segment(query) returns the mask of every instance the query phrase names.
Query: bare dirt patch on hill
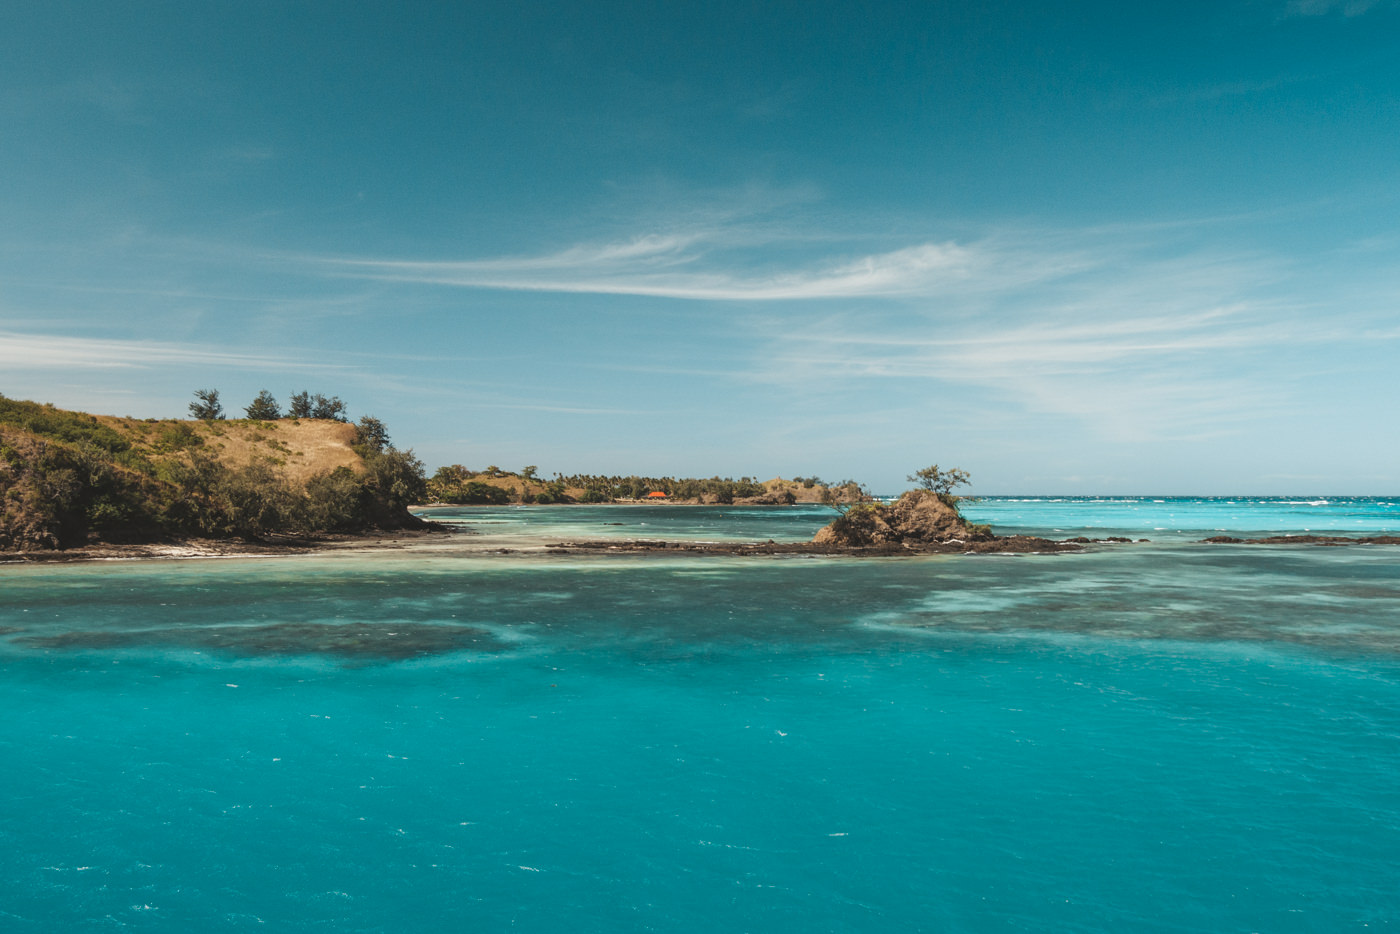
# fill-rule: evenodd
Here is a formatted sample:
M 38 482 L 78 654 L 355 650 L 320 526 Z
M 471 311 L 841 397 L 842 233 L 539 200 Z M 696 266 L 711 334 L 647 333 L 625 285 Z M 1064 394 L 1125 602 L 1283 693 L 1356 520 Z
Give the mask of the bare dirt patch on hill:
M 300 485 L 316 474 L 327 473 L 343 466 L 357 473 L 364 472 L 363 459 L 352 448 L 356 438 L 355 426 L 347 423 L 320 419 L 285 419 L 277 421 L 233 420 L 203 421 L 169 420 L 143 420 L 110 416 L 98 416 L 98 421 L 111 427 L 129 439 L 137 449 L 150 454 L 162 453 L 182 444 L 186 450 L 197 450 L 232 468 L 244 467 L 256 462 L 266 463 L 279 478 Z

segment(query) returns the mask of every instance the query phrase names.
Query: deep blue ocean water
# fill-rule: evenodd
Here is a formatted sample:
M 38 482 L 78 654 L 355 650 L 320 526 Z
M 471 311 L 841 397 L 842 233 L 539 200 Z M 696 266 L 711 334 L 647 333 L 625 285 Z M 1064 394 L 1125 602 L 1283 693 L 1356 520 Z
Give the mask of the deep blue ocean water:
M 1201 546 L 1192 539 L 1224 531 L 1400 532 L 1390 500 L 1021 499 L 984 500 L 966 511 L 1003 529 L 1148 537 L 1153 542 L 1048 556 L 945 556 L 899 559 L 551 556 L 541 546 L 572 537 L 805 539 L 827 519 L 817 510 L 627 507 L 446 510 L 436 514 L 470 533 L 398 550 L 291 557 L 0 567 L 0 931 L 154 930 L 421 931 L 1368 931 L 1400 929 L 1400 547 Z

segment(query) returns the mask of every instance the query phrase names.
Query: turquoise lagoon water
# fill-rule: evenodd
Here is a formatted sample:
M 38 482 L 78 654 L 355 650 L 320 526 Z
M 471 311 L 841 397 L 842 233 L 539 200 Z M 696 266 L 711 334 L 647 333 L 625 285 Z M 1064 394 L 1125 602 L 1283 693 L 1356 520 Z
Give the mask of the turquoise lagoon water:
M 0 931 L 470 931 L 1370 931 L 1400 927 L 1400 548 L 1197 546 L 1189 538 L 1236 508 L 1240 531 L 1312 530 L 1397 532 L 1388 501 L 1063 500 L 979 502 L 973 515 L 1035 531 L 1125 530 L 1154 542 L 1049 556 L 947 556 L 901 559 L 553 556 L 542 546 L 573 537 L 805 538 L 825 520 L 819 510 L 645 507 L 446 510 L 438 515 L 471 533 L 392 551 L 279 558 L 122 562 L 0 568 Z
M 1006 533 L 1017 532 L 1055 536 L 1063 532 L 1101 536 L 1115 534 L 1159 540 L 1189 540 L 1228 532 L 1240 537 L 1298 533 L 1373 535 L 1400 530 L 1400 498 L 1344 497 L 1014 497 L 990 497 L 966 508 L 965 513 Z

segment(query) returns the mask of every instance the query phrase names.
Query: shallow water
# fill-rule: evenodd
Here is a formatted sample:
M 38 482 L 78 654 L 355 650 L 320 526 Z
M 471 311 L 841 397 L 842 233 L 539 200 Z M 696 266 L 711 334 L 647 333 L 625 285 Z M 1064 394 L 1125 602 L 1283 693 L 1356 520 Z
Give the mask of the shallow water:
M 971 519 L 992 524 L 1003 535 L 1018 531 L 1055 536 L 1059 534 L 1119 535 L 1179 540 L 1230 532 L 1239 536 L 1302 533 L 1371 535 L 1400 530 L 1400 497 L 1135 497 L 989 497 L 968 506 L 964 511 Z
M 567 537 L 804 538 L 825 520 L 817 510 L 651 509 L 460 510 L 453 518 L 479 534 L 388 553 L 0 568 L 0 880 L 0 930 L 498 930 L 1364 931 L 1400 928 L 1400 549 L 1191 545 L 1180 536 L 1069 555 L 882 559 L 484 555 L 483 539 L 525 547 Z M 1125 522 L 1119 512 L 982 503 L 977 509 L 1018 508 L 1033 531 Z M 1194 524 L 1215 505 L 1173 505 Z

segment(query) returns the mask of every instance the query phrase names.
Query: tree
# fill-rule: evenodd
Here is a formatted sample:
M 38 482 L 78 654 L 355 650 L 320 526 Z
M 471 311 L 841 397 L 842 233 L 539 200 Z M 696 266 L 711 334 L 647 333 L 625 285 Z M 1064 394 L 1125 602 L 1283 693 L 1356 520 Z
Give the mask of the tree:
M 201 389 L 194 392 L 196 401 L 189 404 L 189 410 L 192 417 L 201 420 L 221 420 L 225 418 L 224 412 L 219 399 L 219 391 L 215 389 Z
M 360 418 L 356 428 L 356 444 L 361 445 L 375 451 L 381 451 L 390 446 L 390 440 L 386 427 L 382 421 L 370 415 L 365 415 Z
M 391 447 L 381 452 L 372 452 L 365 460 L 366 471 L 362 482 L 366 490 L 391 512 L 401 511 L 410 505 L 426 501 L 427 489 L 423 462 L 416 457 L 411 450 L 401 451 Z
M 355 473 L 345 466 L 340 466 L 333 471 L 312 476 L 306 483 L 302 523 L 307 530 L 343 530 L 361 527 L 365 524 L 365 491 Z
M 305 391 L 292 394 L 288 414 L 289 418 L 301 418 L 324 419 L 348 422 L 346 404 L 336 396 L 327 397 L 319 393 L 312 395 Z
M 829 507 L 844 516 L 855 506 L 873 501 L 873 497 L 865 487 L 856 481 L 852 480 L 847 480 L 839 483 L 826 486 L 822 490 L 820 497 L 821 504 Z
M 954 505 L 960 497 L 954 496 L 952 491 L 956 488 L 970 483 L 970 476 L 966 471 L 956 468 L 943 471 L 935 464 L 906 477 L 908 481 L 916 483 L 922 489 L 930 492 L 949 505 Z
M 304 391 L 291 394 L 288 417 L 296 419 L 312 417 L 312 407 L 309 392 Z
M 258 395 L 249 406 L 244 409 L 249 419 L 268 421 L 277 420 L 282 417 L 280 409 L 276 400 L 269 391 L 265 389 L 260 391 Z
M 529 465 L 521 469 L 520 476 L 527 481 L 534 481 L 536 478 L 538 468 L 534 465 Z
M 312 418 L 332 420 L 343 422 L 347 422 L 347 406 L 339 397 L 333 396 L 328 398 L 318 393 L 312 397 Z

